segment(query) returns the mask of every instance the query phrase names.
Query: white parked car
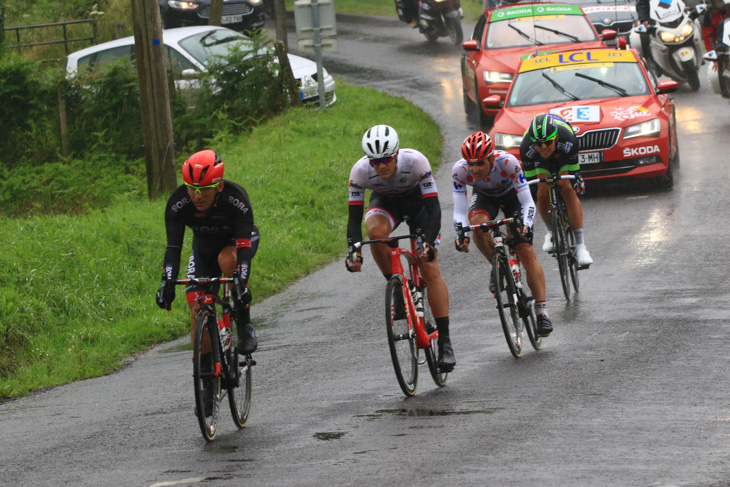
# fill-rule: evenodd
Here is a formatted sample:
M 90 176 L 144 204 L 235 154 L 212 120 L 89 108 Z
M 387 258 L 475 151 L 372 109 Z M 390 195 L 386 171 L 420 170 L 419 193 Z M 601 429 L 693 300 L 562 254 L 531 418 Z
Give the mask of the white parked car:
M 226 55 L 232 46 L 241 42 L 250 43 L 250 39 L 239 33 L 227 28 L 215 26 L 193 26 L 163 30 L 163 43 L 165 47 L 165 61 L 169 69 L 174 73 L 176 86 L 182 89 L 196 85 L 195 80 L 198 73 L 205 72 L 216 55 Z M 124 57 L 134 59 L 135 55 L 134 37 L 130 36 L 90 47 L 72 53 L 67 56 L 65 68 L 70 75 L 84 69 L 99 66 L 107 62 L 112 62 Z M 301 97 L 304 102 L 319 102 L 316 62 L 288 53 L 289 61 L 295 78 L 301 87 Z M 335 81 L 323 67 L 326 105 L 331 105 L 336 101 Z

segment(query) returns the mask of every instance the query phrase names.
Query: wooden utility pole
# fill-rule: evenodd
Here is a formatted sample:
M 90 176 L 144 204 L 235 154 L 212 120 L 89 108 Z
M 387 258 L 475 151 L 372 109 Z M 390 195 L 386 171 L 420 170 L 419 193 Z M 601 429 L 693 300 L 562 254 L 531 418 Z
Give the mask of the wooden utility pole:
M 222 15 L 223 5 L 223 0 L 212 0 L 211 3 L 210 10 L 209 25 L 214 26 L 221 26 Z
M 276 36 L 276 41 L 283 44 L 284 51 L 288 53 L 287 22 L 285 0 L 273 0 L 274 5 Z
M 172 124 L 167 77 L 164 61 L 164 47 L 162 41 L 162 29 L 158 2 L 151 0 L 131 0 L 131 6 L 140 93 L 141 116 L 143 124 L 145 157 L 148 185 L 148 195 L 151 200 L 161 194 L 168 194 L 177 187 L 177 173 L 175 165 Z

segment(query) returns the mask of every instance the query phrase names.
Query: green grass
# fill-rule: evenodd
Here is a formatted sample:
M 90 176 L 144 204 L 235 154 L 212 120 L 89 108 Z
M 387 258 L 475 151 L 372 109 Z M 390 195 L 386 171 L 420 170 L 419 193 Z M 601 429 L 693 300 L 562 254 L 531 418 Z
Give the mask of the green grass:
M 163 215 L 164 199 L 150 202 L 136 191 L 121 188 L 106 206 L 90 208 L 79 215 L 34 216 L 26 218 L 0 218 L 0 399 L 23 395 L 32 390 L 102 375 L 120 367 L 132 353 L 189 333 L 189 316 L 184 297 L 180 292 L 170 314 L 154 305 L 165 245 Z M 248 189 L 262 241 L 252 267 L 253 316 L 256 320 L 256 301 L 283 290 L 295 280 L 344 255 L 347 212 L 347 181 L 352 164 L 362 155 L 360 143 L 363 132 L 373 124 L 388 123 L 399 131 L 402 146 L 419 148 L 436 166 L 441 156 L 442 139 L 436 124 L 422 111 L 401 98 L 394 98 L 369 89 L 349 86 L 338 80 L 338 103 L 324 111 L 304 109 L 290 111 L 245 135 L 217 141 L 213 146 L 226 163 L 226 178 L 241 183 Z M 75 198 L 60 186 L 48 184 L 48 192 L 58 198 Z M 146 183 L 141 176 L 137 182 L 142 189 Z M 6 214 L 0 202 L 0 215 Z

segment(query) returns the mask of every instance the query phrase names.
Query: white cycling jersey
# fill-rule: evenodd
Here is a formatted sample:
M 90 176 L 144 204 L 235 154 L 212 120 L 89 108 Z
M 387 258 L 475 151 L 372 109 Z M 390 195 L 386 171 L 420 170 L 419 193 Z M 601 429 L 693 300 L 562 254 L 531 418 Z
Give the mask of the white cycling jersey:
M 350 173 L 349 190 L 349 204 L 364 204 L 365 190 L 369 189 L 383 196 L 394 196 L 405 195 L 411 192 L 419 185 L 423 197 L 437 196 L 437 189 L 429 161 L 422 153 L 414 149 L 400 149 L 398 153 L 397 170 L 393 176 L 387 179 L 380 178 L 370 163 L 368 157 L 363 157 L 355 163 Z
M 464 226 L 469 225 L 468 214 L 469 205 L 467 195 L 467 186 L 471 186 L 488 197 L 499 198 L 514 190 L 522 207 L 522 216 L 524 225 L 532 228 L 535 211 L 535 205 L 520 162 L 512 155 L 506 151 L 494 150 L 495 162 L 488 176 L 478 181 L 470 171 L 466 160 L 462 158 L 454 164 L 452 171 L 454 212 L 454 224 L 460 223 Z

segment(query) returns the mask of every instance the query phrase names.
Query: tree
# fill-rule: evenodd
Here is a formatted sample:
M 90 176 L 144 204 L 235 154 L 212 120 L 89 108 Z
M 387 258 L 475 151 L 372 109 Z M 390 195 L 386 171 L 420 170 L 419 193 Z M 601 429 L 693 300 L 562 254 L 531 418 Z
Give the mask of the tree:
M 0 1 L 0 57 L 3 53 L 4 45 L 3 46 L 4 40 L 4 2 Z

